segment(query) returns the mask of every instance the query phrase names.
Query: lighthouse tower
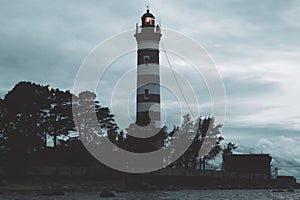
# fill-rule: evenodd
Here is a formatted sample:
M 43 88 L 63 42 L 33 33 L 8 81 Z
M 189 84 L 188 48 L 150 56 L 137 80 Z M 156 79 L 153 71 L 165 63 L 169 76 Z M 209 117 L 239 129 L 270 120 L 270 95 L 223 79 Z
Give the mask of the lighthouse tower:
M 162 35 L 159 26 L 155 24 L 155 17 L 150 13 L 148 8 L 145 14 L 141 18 L 142 23 L 140 27 L 136 26 L 136 31 L 135 36 L 137 43 L 138 48 L 137 55 L 137 94 L 136 101 L 137 99 L 136 110 L 136 124 L 140 126 L 146 126 L 150 125 L 158 128 L 161 126 L 160 122 L 161 118 L 160 95 L 160 81 L 159 58 L 159 45 L 160 39 Z

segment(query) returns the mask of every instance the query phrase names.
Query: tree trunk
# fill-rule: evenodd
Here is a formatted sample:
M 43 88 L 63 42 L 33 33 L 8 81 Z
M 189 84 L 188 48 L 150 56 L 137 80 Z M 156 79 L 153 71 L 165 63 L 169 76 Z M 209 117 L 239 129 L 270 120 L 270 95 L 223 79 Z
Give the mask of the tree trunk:
M 54 133 L 54 137 L 53 139 L 54 145 L 54 149 L 57 145 L 57 137 L 56 133 Z
M 45 144 L 45 149 L 47 146 L 47 136 L 48 136 L 47 132 L 44 132 L 44 136 Z
M 199 169 L 202 170 L 202 158 L 199 158 Z

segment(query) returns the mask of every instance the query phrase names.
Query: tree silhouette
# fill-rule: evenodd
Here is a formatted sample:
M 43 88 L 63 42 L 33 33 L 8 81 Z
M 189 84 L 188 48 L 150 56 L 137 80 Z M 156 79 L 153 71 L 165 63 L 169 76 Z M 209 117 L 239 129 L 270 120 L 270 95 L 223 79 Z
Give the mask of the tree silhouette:
M 238 147 L 235 143 L 229 142 L 227 144 L 223 149 L 223 155 L 230 155 L 234 152 L 231 152 Z
M 167 131 L 167 127 L 158 128 L 152 127 L 140 127 L 135 124 L 131 124 L 125 131 L 120 130 L 115 121 L 114 116 L 110 111 L 108 107 L 102 107 L 96 99 L 96 94 L 92 92 L 86 91 L 81 93 L 77 96 L 67 91 L 62 91 L 58 89 L 49 89 L 49 86 L 43 86 L 29 82 L 20 82 L 0 100 L 0 165 L 5 165 L 14 175 L 18 176 L 25 174 L 27 166 L 38 164 L 39 165 L 55 165 L 59 164 L 68 165 L 89 165 L 98 166 L 99 162 L 91 156 L 85 147 L 87 145 L 96 145 L 97 148 L 101 149 L 101 142 L 103 138 L 108 139 L 118 146 L 126 150 L 138 153 L 151 152 L 161 148 L 170 147 L 176 151 L 177 147 L 171 142 L 176 138 L 182 135 L 189 136 L 192 132 L 195 137 L 186 137 L 185 140 L 191 140 L 191 144 L 182 156 L 181 156 L 173 163 L 169 165 L 170 167 L 183 168 L 205 169 L 205 165 L 208 161 L 214 159 L 223 149 L 223 155 L 229 154 L 236 148 L 235 144 L 230 142 L 222 149 L 220 143 L 223 139 L 220 132 L 222 125 L 215 125 L 213 117 L 203 118 L 199 117 L 196 121 L 192 121 L 189 115 L 185 115 L 182 126 L 174 126 L 170 132 Z M 148 138 L 140 138 L 132 136 L 131 133 L 135 133 L 135 135 L 144 134 L 149 132 L 155 132 L 156 134 Z M 49 138 L 53 139 L 54 148 L 48 148 Z M 78 131 L 79 135 L 75 137 L 69 136 L 70 131 L 74 132 Z M 172 154 L 163 161 L 169 164 L 173 155 Z
M 221 143 L 224 139 L 221 135 L 220 129 L 222 128 L 222 125 L 220 124 L 215 125 L 214 121 L 216 120 L 213 118 L 211 118 L 210 121 L 208 130 L 203 141 L 202 148 L 201 150 L 208 148 L 209 150 L 206 155 L 202 157 L 202 167 L 205 171 L 205 167 L 208 161 L 211 160 L 215 159 L 216 157 L 221 151 L 222 150 Z
M 191 144 L 184 154 L 172 164 L 171 163 L 170 167 L 183 168 L 195 168 L 193 169 L 199 168 L 205 169 L 205 165 L 207 161 L 215 158 L 219 154 L 222 149 L 220 143 L 223 139 L 220 134 L 220 129 L 223 125 L 214 125 L 214 118 L 211 117 L 207 118 L 198 118 L 195 122 L 191 121 L 190 116 L 186 115 L 183 124 L 181 127 L 185 127 L 186 131 L 194 131 L 195 137 L 189 139 L 193 140 Z M 180 128 L 174 127 L 173 131 L 171 131 L 167 139 L 168 143 L 171 143 Z M 195 129 L 192 128 L 196 125 Z
M 5 104 L 5 103 L 1 98 L 0 100 L 0 158 L 2 161 L 1 157 L 3 154 L 5 150 L 4 142 L 5 138 L 5 126 L 6 122 L 5 124 L 6 119 L 5 119 L 7 114 L 7 110 Z
M 150 125 L 146 127 L 142 127 L 135 124 L 130 124 L 128 128 L 126 128 L 126 134 L 125 138 L 121 144 L 120 143 L 120 147 L 128 151 L 134 152 L 137 153 L 142 153 L 151 152 L 159 149 L 163 147 L 164 145 L 164 139 L 166 134 L 167 136 L 167 128 L 165 127 L 160 128 L 156 127 Z M 144 135 L 152 135 L 149 137 L 144 138 L 142 137 L 135 137 L 139 135 Z
M 224 156 L 227 155 L 232 155 L 233 153 L 232 151 L 236 149 L 238 146 L 234 143 L 230 142 L 229 141 L 223 149 L 221 150 L 223 151 L 222 156 L 224 161 Z M 222 162 L 222 170 L 224 170 L 224 165 Z
M 41 129 L 40 117 L 42 110 L 46 109 L 47 102 L 47 98 L 48 86 L 42 86 L 30 83 L 31 82 L 20 82 L 6 95 L 4 99 L 7 111 L 5 119 L 4 131 L 5 137 L 4 143 L 8 155 L 7 158 L 7 164 L 17 167 L 24 166 L 21 170 L 25 169 L 29 162 L 34 156 L 35 153 L 44 146 L 44 141 L 43 132 Z
M 181 146 L 176 146 L 173 142 L 173 140 L 177 139 L 189 141 L 187 140 L 196 140 L 193 138 L 197 138 L 197 133 L 198 126 L 197 122 L 193 122 L 190 117 L 189 115 L 184 115 L 183 118 L 183 122 L 181 126 L 179 127 L 174 126 L 172 131 L 168 134 L 168 136 L 165 141 L 167 142 L 166 145 L 169 148 L 173 149 L 166 162 L 170 162 L 170 160 L 174 160 L 174 155 L 177 156 L 176 151 L 178 151 L 180 147 Z M 179 157 L 176 161 L 169 165 L 169 167 L 176 168 L 190 168 L 193 159 L 192 148 L 191 148 L 193 141 L 191 141 L 191 145 L 185 150 L 184 154 Z M 195 134 L 195 137 L 190 136 Z M 187 135 L 185 137 L 181 137 L 185 135 Z
M 86 144 L 101 144 L 101 138 L 108 137 L 112 142 L 116 142 L 120 136 L 118 127 L 114 119 L 114 115 L 111 114 L 109 108 L 105 107 L 101 107 L 99 103 L 96 99 L 96 94 L 92 92 L 86 91 L 80 93 L 78 97 L 73 96 L 73 104 L 74 118 L 76 122 L 76 128 L 79 132 L 81 141 Z
M 54 148 L 55 147 L 57 146 L 57 137 L 60 136 L 64 136 L 68 135 L 70 130 L 74 130 L 75 126 L 73 121 L 72 108 L 72 96 L 70 92 L 68 91 L 64 92 L 57 89 L 56 90 L 52 89 L 51 89 L 49 95 L 50 93 L 49 100 L 49 107 L 47 121 L 46 125 L 48 129 L 46 133 L 53 137 Z

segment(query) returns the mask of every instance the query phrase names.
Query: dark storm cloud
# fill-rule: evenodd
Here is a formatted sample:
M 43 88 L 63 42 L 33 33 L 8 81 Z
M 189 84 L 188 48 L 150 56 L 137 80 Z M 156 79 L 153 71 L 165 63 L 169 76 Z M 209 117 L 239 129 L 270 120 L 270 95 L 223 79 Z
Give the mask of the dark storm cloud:
M 56 87 L 60 86 L 65 87 L 59 83 L 59 79 L 65 79 L 69 73 L 75 73 L 71 69 L 79 64 L 74 59 L 78 51 L 69 51 L 65 49 L 70 45 L 68 38 L 73 38 L 74 43 L 78 42 L 74 38 L 68 31 L 68 27 L 71 23 L 65 22 L 63 16 L 59 17 L 63 12 L 57 11 L 51 6 L 46 6 L 32 2 L 16 4 L 11 1 L 0 7 L 5 12 L 1 12 L 2 26 L 0 34 L 2 38 L 0 45 L 6 48 L 1 48 L 1 58 L 0 63 L 1 67 L 4 71 L 1 75 L 2 89 L 6 84 L 11 86 L 17 82 L 23 80 L 30 80 L 45 84 L 53 82 Z
M 13 85 L 22 80 L 29 80 L 44 84 L 49 84 L 54 87 L 59 87 L 63 89 L 70 89 L 74 80 L 76 72 L 85 57 L 94 46 L 102 40 L 106 39 L 108 36 L 134 27 L 134 23 L 137 18 L 130 13 L 136 12 L 136 16 L 141 15 L 130 2 L 122 5 L 112 1 L 106 3 L 99 1 L 76 1 L 76 4 L 72 1 L 43 2 L 39 1 L 1 1 L 0 11 L 0 19 L 1 25 L 0 34 L 1 38 L 0 43 L 0 65 L 2 73 L 0 75 L 1 81 L 0 85 L 1 89 L 7 91 L 11 89 Z

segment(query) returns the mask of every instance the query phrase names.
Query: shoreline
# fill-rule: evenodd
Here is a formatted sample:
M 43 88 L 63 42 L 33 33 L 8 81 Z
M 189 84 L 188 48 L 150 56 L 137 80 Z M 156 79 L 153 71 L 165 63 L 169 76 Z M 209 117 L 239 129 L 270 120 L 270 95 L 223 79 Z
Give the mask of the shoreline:
M 63 181 L 53 182 L 19 183 L 15 181 L 13 182 L 8 182 L 0 185 L 0 194 L 33 194 L 49 196 L 56 195 L 62 195 L 67 192 L 79 192 L 83 193 L 90 192 L 100 192 L 104 190 L 110 190 L 115 192 L 120 193 L 135 191 L 169 191 L 192 190 L 281 190 L 296 189 L 300 189 L 299 184 L 292 188 L 273 186 L 269 185 L 265 186 L 241 186 L 237 187 L 217 185 L 213 187 L 195 187 L 187 186 L 165 185 L 163 186 L 159 185 L 151 184 L 147 182 L 143 182 L 139 184 L 129 186 L 119 181 L 84 181 L 73 183 L 75 182 L 65 182 Z

